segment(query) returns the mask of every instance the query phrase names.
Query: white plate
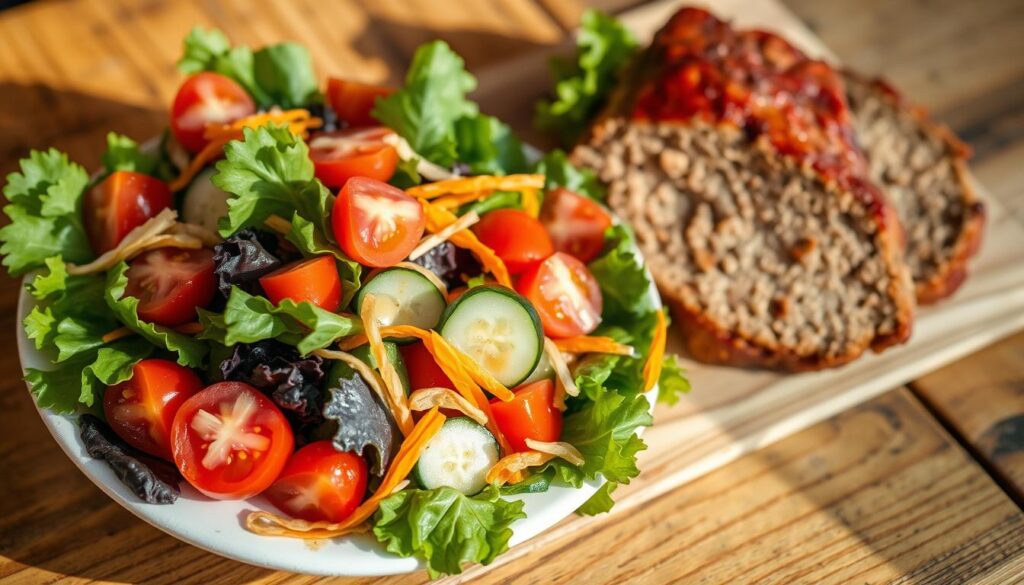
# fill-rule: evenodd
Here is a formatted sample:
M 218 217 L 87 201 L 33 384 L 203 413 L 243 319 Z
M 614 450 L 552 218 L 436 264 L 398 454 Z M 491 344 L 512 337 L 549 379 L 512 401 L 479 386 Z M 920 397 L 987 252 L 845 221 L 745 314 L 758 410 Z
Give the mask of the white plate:
M 255 509 L 276 511 L 263 497 L 242 501 L 216 501 L 205 497 L 182 480 L 182 494 L 173 505 L 153 505 L 142 502 L 120 482 L 105 462 L 90 458 L 86 453 L 73 418 L 38 409 L 44 423 L 68 457 L 107 495 L 138 517 L 172 536 L 213 553 L 254 565 L 282 571 L 329 576 L 378 576 L 406 573 L 424 567 L 418 558 L 401 558 L 387 553 L 371 534 L 354 535 L 311 543 L 300 539 L 259 536 L 246 530 L 241 523 L 247 513 Z M 545 493 L 509 496 L 524 502 L 527 517 L 515 523 L 510 545 L 516 545 L 542 532 L 570 514 L 590 497 L 604 481 L 589 481 L 581 489 L 553 486 Z M 46 369 L 52 366 L 27 338 L 20 324 L 34 305 L 34 299 L 22 288 L 18 306 L 17 342 L 22 368 Z M 653 287 L 648 293 L 655 307 L 661 308 L 661 300 Z M 647 394 L 653 408 L 658 390 L 656 386 Z

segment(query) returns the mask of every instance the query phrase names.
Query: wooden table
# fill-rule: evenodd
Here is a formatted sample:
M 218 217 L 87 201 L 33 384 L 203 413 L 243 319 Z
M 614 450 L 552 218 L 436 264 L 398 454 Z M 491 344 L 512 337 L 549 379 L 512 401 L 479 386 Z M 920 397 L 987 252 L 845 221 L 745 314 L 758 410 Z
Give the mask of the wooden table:
M 465 576 L 492 582 L 775 582 L 1024 582 L 1024 338 L 1023 333 L 744 458 L 636 508 L 531 541 L 509 552 L 489 569 L 472 568 Z M 139 138 L 152 135 L 166 123 L 165 111 L 179 79 L 173 67 L 183 34 L 195 23 L 219 25 L 237 42 L 255 44 L 298 38 L 310 46 L 320 71 L 372 81 L 397 80 L 417 44 L 437 36 L 448 41 L 482 78 L 512 57 L 562 49 L 584 6 L 579 0 L 463 0 L 445 9 L 414 0 L 346 1 L 69 0 L 32 4 L 0 13 L 0 171 L 7 173 L 29 148 L 55 145 L 86 165 L 96 165 L 103 135 L 110 128 Z M 974 168 L 981 181 L 1024 217 L 1024 3 L 1019 0 L 959 1 L 785 0 L 847 64 L 884 75 L 935 112 L 976 148 Z M 0 281 L 0 371 L 5 374 L 0 395 L 0 580 L 25 583 L 102 580 L 125 582 L 310 582 L 316 579 L 276 573 L 223 559 L 182 543 L 141 522 L 107 498 L 69 463 L 43 427 L 21 382 L 13 335 L 18 287 L 9 279 Z M 484 108 L 512 119 L 526 133 L 527 112 L 508 112 L 488 97 Z M 616 12 L 637 2 L 605 0 L 597 4 Z M 423 582 L 425 573 L 383 580 L 396 583 Z

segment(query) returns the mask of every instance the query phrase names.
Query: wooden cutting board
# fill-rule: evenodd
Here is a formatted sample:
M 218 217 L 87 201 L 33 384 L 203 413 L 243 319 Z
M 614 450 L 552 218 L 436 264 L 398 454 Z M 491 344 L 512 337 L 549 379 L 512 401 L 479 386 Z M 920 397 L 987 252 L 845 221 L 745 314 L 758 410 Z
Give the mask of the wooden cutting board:
M 641 476 L 615 493 L 617 504 L 612 514 L 621 515 L 744 454 L 799 431 L 1024 328 L 1024 265 L 1018 258 L 1024 247 L 1024 226 L 1003 204 L 978 186 L 988 209 L 988 226 L 981 254 L 973 262 L 970 280 L 952 299 L 920 311 L 910 343 L 879 355 L 869 355 L 841 369 L 805 374 L 783 374 L 704 365 L 682 357 L 695 390 L 677 405 L 657 408 L 654 426 L 643 435 L 650 449 L 640 454 Z M 777 0 L 718 0 L 710 3 L 672 1 L 649 4 L 620 16 L 644 43 L 680 5 L 703 4 L 718 16 L 732 20 L 738 27 L 754 27 L 778 32 L 812 56 L 836 62 L 835 55 Z M 515 88 L 526 93 L 549 82 L 537 73 L 537 56 L 533 55 L 504 64 L 482 76 L 481 100 L 485 104 Z M 507 563 L 596 520 L 575 516 L 546 533 L 510 551 L 496 562 Z M 669 350 L 683 347 L 677 332 L 670 333 Z M 463 581 L 488 569 L 477 567 L 454 580 Z

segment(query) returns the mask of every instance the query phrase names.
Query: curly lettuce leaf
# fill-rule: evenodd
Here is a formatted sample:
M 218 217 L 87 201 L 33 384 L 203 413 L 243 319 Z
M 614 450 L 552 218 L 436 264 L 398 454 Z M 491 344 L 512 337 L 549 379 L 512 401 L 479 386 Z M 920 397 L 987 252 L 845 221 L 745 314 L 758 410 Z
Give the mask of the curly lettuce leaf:
M 128 137 L 111 131 L 107 136 L 107 149 L 101 157 L 102 162 L 107 172 L 124 171 L 129 171 L 152 175 L 157 171 L 158 157 L 140 151 L 138 143 Z
M 590 264 L 589 268 L 599 282 L 604 299 L 604 311 L 605 321 L 626 326 L 640 316 L 649 314 L 655 309 L 648 294 L 651 283 L 644 268 L 634 251 L 633 236 L 625 225 L 616 225 L 611 227 L 606 235 L 606 244 L 604 253 Z
M 217 313 L 199 309 L 199 321 L 204 326 L 199 338 L 211 340 L 226 346 L 272 339 L 295 346 L 303 356 L 316 349 L 324 348 L 338 339 L 360 332 L 361 324 L 358 320 L 324 310 L 306 301 L 299 303 L 286 299 L 276 306 L 264 297 L 252 295 L 237 287 L 233 287 L 223 313 Z
M 599 201 L 603 200 L 605 191 L 593 170 L 576 168 L 568 159 L 564 151 L 555 149 L 544 156 L 536 165 L 535 172 L 545 174 L 545 190 L 550 190 L 562 187 Z
M 432 490 L 402 490 L 383 500 L 374 518 L 374 534 L 379 541 L 385 544 L 388 551 L 403 557 L 418 556 L 426 561 L 431 578 L 435 578 L 442 574 L 459 574 L 466 562 L 488 564 L 508 549 L 508 541 L 512 535 L 511 524 L 515 521 L 526 517 L 522 502 L 503 500 L 496 488 L 490 487 L 470 498 L 451 488 L 443 487 Z
M 32 368 L 26 369 L 26 379 L 39 406 L 60 413 L 71 413 L 76 411 L 80 404 L 90 407 L 94 405 L 106 387 L 130 379 L 132 375 L 132 369 L 137 362 L 149 356 L 154 348 L 150 344 L 129 340 L 121 340 L 97 349 L 92 352 L 81 354 L 74 359 L 58 364 L 54 369 L 44 370 Z
M 459 161 L 468 165 L 472 174 L 504 174 L 525 172 L 528 167 L 522 143 L 512 132 L 511 128 L 496 118 L 488 115 L 480 114 L 472 117 L 464 117 L 456 121 L 455 128 Z
M 577 51 L 574 61 L 558 60 L 552 62 L 552 71 L 555 83 L 554 99 L 538 102 L 536 110 L 536 125 L 558 137 L 567 145 L 574 143 L 603 105 L 616 83 L 620 72 L 636 53 L 638 44 L 633 35 L 615 18 L 591 8 L 582 15 L 581 26 L 577 38 Z
M 3 264 L 12 276 L 20 275 L 32 269 L 42 267 L 48 257 L 61 256 L 67 261 L 81 263 L 89 262 L 93 257 L 81 217 L 82 196 L 89 183 L 89 176 L 82 167 L 69 161 L 66 155 L 54 149 L 46 151 L 32 151 L 28 157 L 20 161 L 20 171 L 9 174 L 3 192 L 10 203 L 2 209 L 12 222 L 0 229 L 0 252 L 3 256 Z
M 691 390 L 691 386 L 690 382 L 686 376 L 686 373 L 679 364 L 677 356 L 670 354 L 666 354 L 664 358 L 658 384 L 659 388 L 658 402 L 670 405 L 677 404 L 683 394 L 687 393 Z
M 139 302 L 137 298 L 124 295 L 128 280 L 126 274 L 128 267 L 127 263 L 121 262 L 107 273 L 106 285 L 103 296 L 107 305 L 121 323 L 154 345 L 176 354 L 178 363 L 187 367 L 200 368 L 209 349 L 207 344 L 189 335 L 183 334 L 166 327 L 143 321 L 138 317 L 137 308 Z
M 605 513 L 611 510 L 614 505 L 614 501 L 611 495 L 619 484 L 610 482 L 606 482 L 582 505 L 576 510 L 577 514 L 591 516 Z

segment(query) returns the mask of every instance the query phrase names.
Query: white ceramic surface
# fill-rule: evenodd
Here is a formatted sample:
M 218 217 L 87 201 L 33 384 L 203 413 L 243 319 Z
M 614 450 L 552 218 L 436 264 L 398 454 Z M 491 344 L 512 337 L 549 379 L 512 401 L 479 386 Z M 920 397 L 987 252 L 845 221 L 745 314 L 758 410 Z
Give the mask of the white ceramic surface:
M 154 505 L 141 502 L 122 484 L 104 462 L 90 459 L 82 445 L 74 418 L 39 409 L 40 416 L 57 442 L 70 459 L 106 494 L 138 517 L 174 537 L 211 552 L 257 566 L 298 573 L 334 576 L 378 576 L 410 572 L 424 566 L 417 558 L 401 558 L 387 553 L 370 533 L 321 541 L 313 545 L 302 539 L 259 536 L 248 531 L 241 524 L 247 512 L 256 509 L 277 511 L 260 497 L 244 501 L 215 501 L 205 497 L 183 481 L 181 497 L 172 505 Z M 603 481 L 590 481 L 580 489 L 555 486 L 545 493 L 509 497 L 524 501 L 527 517 L 513 524 L 514 533 L 510 545 L 516 545 L 540 533 L 569 515 L 597 490 Z M 25 334 L 20 324 L 33 306 L 34 299 L 23 289 L 19 300 L 17 336 L 21 366 L 42 369 L 50 367 L 45 356 L 36 350 Z M 656 307 L 661 307 L 661 300 L 653 287 L 648 293 Z M 656 386 L 648 395 L 653 408 L 658 390 Z

